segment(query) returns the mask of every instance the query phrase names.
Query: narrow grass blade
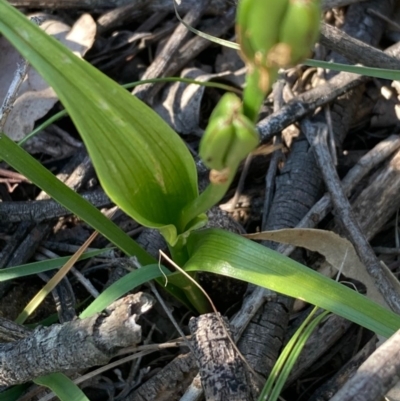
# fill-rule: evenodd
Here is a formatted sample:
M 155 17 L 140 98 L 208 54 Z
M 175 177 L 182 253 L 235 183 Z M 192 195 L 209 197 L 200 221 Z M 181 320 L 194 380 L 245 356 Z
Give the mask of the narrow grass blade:
M 31 300 L 21 313 L 19 315 L 15 321 L 20 324 L 23 324 L 30 315 L 34 312 L 47 296 L 59 283 L 63 279 L 83 253 L 89 246 L 97 236 L 98 232 L 94 231 L 90 236 L 74 255 L 72 255 L 69 259 L 64 265 L 45 285 Z
M 48 375 L 35 379 L 34 382 L 39 385 L 47 387 L 54 392 L 61 401 L 90 401 L 85 395 L 79 387 L 71 381 L 68 377 L 61 373 L 55 373 Z
M 323 68 L 331 70 L 347 72 L 373 77 L 385 79 L 390 80 L 400 80 L 400 71 L 396 70 L 370 67 L 355 65 L 341 64 L 309 59 L 302 63 L 308 66 Z
M 2 269 L 0 271 L 0 282 L 11 280 L 28 276 L 52 270 L 59 268 L 65 264 L 70 258 L 69 256 L 35 262 L 13 267 Z M 106 248 L 97 250 L 89 251 L 85 253 L 80 257 L 79 257 L 78 261 L 88 259 L 108 252 L 112 248 Z
M 93 314 L 101 312 L 103 310 L 113 302 L 138 286 L 151 280 L 166 276 L 171 273 L 163 267 L 156 264 L 145 266 L 138 270 L 135 270 L 124 276 L 102 292 L 79 316 L 82 319 L 92 316 Z

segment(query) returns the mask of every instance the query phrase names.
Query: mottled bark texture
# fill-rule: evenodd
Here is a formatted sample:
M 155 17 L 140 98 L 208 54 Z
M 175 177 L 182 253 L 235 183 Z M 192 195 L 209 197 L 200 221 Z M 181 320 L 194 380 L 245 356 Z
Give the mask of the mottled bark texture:
M 141 328 L 137 323 L 138 317 L 151 308 L 154 302 L 152 297 L 143 293 L 133 294 L 113 303 L 105 313 L 97 314 L 89 318 L 80 320 L 79 319 L 63 324 L 56 324 L 49 327 L 38 327 L 24 339 L 17 341 L 0 345 L 0 385 L 13 385 L 29 381 L 37 377 L 56 372 L 76 371 L 98 365 L 106 364 L 116 353 L 119 349 L 138 344 L 141 340 Z

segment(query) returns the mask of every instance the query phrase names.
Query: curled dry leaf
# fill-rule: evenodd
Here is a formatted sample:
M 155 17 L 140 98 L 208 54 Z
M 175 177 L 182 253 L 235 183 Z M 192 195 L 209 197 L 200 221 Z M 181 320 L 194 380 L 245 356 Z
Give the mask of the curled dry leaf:
M 374 279 L 369 275 L 365 267 L 361 262 L 351 242 L 335 233 L 329 231 L 314 229 L 285 229 L 245 235 L 246 238 L 257 240 L 268 240 L 305 248 L 313 252 L 317 252 L 325 257 L 326 261 L 336 270 L 341 272 L 348 277 L 363 282 L 367 289 L 367 296 L 371 299 L 383 306 L 388 307 L 383 297 L 377 289 L 374 283 Z M 383 266 L 386 274 L 392 276 L 396 285 L 400 289 L 400 285 L 397 280 L 388 269 Z
M 9 115 L 4 128 L 5 133 L 13 140 L 18 141 L 24 138 L 27 134 L 31 132 L 36 121 L 46 115 L 58 100 L 57 96 L 53 90 L 32 67 L 29 67 L 28 72 L 21 86 L 13 108 Z M 92 17 L 88 14 L 82 15 L 77 21 L 72 28 L 59 20 L 50 15 L 39 14 L 44 19 L 41 28 L 67 46 L 78 56 L 83 56 L 92 45 L 94 41 L 96 33 L 96 24 Z M 4 37 L 0 37 L 0 69 L 2 72 L 0 75 L 0 105 L 6 95 L 16 70 L 20 57 L 18 53 Z

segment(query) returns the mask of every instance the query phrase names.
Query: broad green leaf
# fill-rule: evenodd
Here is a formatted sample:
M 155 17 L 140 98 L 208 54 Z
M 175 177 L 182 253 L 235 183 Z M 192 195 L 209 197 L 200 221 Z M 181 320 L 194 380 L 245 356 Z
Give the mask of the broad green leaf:
M 135 255 L 142 264 L 154 263 L 156 261 L 133 240 L 116 225 L 86 200 L 72 190 L 59 180 L 36 160 L 16 144 L 4 134 L 0 133 L 0 157 L 43 190 L 50 196 L 90 225 L 122 250 L 128 255 Z
M 58 397 L 62 401 L 89 401 L 89 400 L 78 386 L 71 381 L 68 377 L 61 373 L 54 373 L 35 379 L 34 382 L 39 385 L 45 386 L 51 389 Z
M 77 57 L 57 41 L 43 32 L 4 0 L 0 0 L 0 31 L 33 66 L 54 89 L 65 107 L 84 141 L 90 155 L 103 188 L 112 200 L 128 214 L 147 227 L 164 228 L 165 237 L 175 240 L 175 227 L 180 219 L 180 212 L 183 206 L 197 197 L 197 175 L 194 161 L 184 143 L 174 131 L 152 110 L 146 105 L 88 63 Z M 184 226 L 177 229 L 182 232 Z
M 214 229 L 209 229 L 192 233 L 188 241 L 189 260 L 185 266 L 186 271 L 205 271 L 223 275 L 252 283 L 292 297 L 301 299 L 345 318 L 386 337 L 391 336 L 400 326 L 400 316 L 382 307 L 360 294 L 284 256 L 261 245 L 239 236 L 222 230 Z

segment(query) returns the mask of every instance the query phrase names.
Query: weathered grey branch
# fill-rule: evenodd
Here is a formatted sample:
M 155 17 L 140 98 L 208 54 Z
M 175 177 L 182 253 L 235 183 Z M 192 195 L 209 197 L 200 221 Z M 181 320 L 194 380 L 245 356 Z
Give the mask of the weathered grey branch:
M 128 5 L 136 5 L 138 9 L 145 8 L 150 11 L 166 11 L 173 12 L 174 10 L 172 1 L 167 0 L 10 0 L 9 3 L 17 7 L 42 8 L 70 9 L 101 10 L 107 10 Z M 210 6 L 210 11 L 214 12 L 220 12 L 226 8 L 227 4 L 231 4 L 226 0 L 214 0 Z M 179 8 L 180 12 L 187 12 L 197 4 L 197 0 L 185 0 Z
M 358 3 L 367 0 L 323 0 L 322 5 L 322 7 L 324 11 L 334 8 L 336 8 L 350 5 L 351 4 Z
M 329 401 L 373 401 L 381 399 L 400 379 L 400 331 L 398 331 L 375 351 L 360 367 L 355 374 Z
M 66 8 L 89 9 L 108 9 L 123 6 L 133 2 L 139 6 L 147 1 L 140 0 L 59 0 L 8 0 L 11 4 L 18 7 L 47 8 Z M 324 0 L 322 6 L 325 11 L 332 8 L 344 6 L 366 0 Z M 151 1 L 147 0 L 148 3 L 155 3 L 153 7 L 163 8 L 164 9 L 169 9 L 169 11 L 173 11 L 173 7 L 170 1 L 166 0 L 155 0 Z M 196 0 L 185 0 L 182 5 L 187 10 L 195 4 Z M 222 0 L 214 1 L 212 2 L 216 4 L 212 6 L 222 8 L 227 2 Z
M 262 143 L 270 141 L 273 136 L 288 126 L 309 114 L 318 108 L 333 101 L 338 97 L 362 84 L 371 78 L 351 73 L 341 72 L 328 80 L 325 84 L 318 86 L 303 94 L 296 97 L 292 100 L 280 110 L 270 115 L 259 122 L 257 126 L 260 134 Z M 398 58 L 400 53 L 400 43 L 395 44 L 384 51 L 385 54 Z
M 29 330 L 23 326 L 22 326 L 4 318 L 0 317 L 0 342 L 9 342 L 18 340 L 24 338 L 30 334 Z
M 338 218 L 341 222 L 343 228 L 349 236 L 356 250 L 358 255 L 365 266 L 368 272 L 375 280 L 376 286 L 384 297 L 390 307 L 396 312 L 400 313 L 400 296 L 395 287 L 393 282 L 382 270 L 382 268 L 376 256 L 360 228 L 355 218 L 348 200 L 345 195 L 325 141 L 326 141 L 326 127 L 321 125 L 313 125 L 308 121 L 304 120 L 302 124 L 305 133 L 309 142 L 313 145 L 317 161 L 324 179 L 325 184 L 328 189 Z
M 396 135 L 392 135 L 379 143 L 358 161 L 356 165 L 352 168 L 344 178 L 341 183 L 346 195 L 349 196 L 359 182 L 381 163 L 385 160 L 400 147 L 400 137 Z M 314 228 L 317 224 L 323 220 L 332 209 L 332 202 L 329 193 L 326 193 L 310 210 L 299 223 L 295 228 Z M 367 238 L 371 238 L 370 231 L 374 225 L 375 224 L 366 225 L 361 223 L 362 215 L 360 212 L 358 219 L 362 225 Z M 291 252 L 295 248 L 289 245 L 284 245 L 286 255 Z M 376 226 L 381 227 L 381 225 L 375 225 Z M 361 208 L 356 209 L 361 210 Z
M 251 394 L 250 387 L 247 383 L 246 369 L 242 360 L 232 344 L 226 333 L 229 328 L 229 323 L 225 318 L 225 330 L 216 314 L 212 313 L 193 318 L 189 321 L 189 327 L 193 337 L 194 353 L 199 369 L 206 400 L 209 401 L 222 401 L 226 400 L 239 401 L 251 400 Z
M 345 382 L 351 377 L 352 377 L 361 364 L 365 362 L 368 357 L 375 351 L 376 347 L 376 337 L 374 336 L 357 354 L 352 357 L 350 361 L 345 364 L 335 375 L 316 390 L 314 394 L 310 397 L 308 401 L 325 401 L 330 400 L 333 395 L 337 393 L 342 387 Z
M 167 65 L 170 63 L 177 51 L 184 43 L 191 34 L 184 24 L 179 24 L 152 63 L 141 78 L 144 79 L 156 78 L 164 75 Z M 208 0 L 202 0 L 196 2 L 192 9 L 187 13 L 183 19 L 185 23 L 191 26 L 195 26 L 204 13 L 207 6 L 210 1 Z M 132 92 L 136 96 L 142 100 L 146 100 L 147 104 L 152 104 L 153 99 L 160 89 L 160 85 L 147 84 L 136 86 Z
M 69 215 L 71 214 L 71 212 L 52 199 L 46 199 L 46 200 L 11 202 L 0 202 L 0 220 L 4 223 L 12 223 L 25 221 L 38 223 Z M 87 200 L 95 206 L 101 208 L 110 206 L 112 203 L 102 189 L 93 191 L 82 194 L 82 197 Z
M 400 60 L 360 40 L 354 38 L 342 31 L 332 26 L 322 22 L 319 42 L 328 48 L 342 54 L 350 62 L 356 64 L 362 64 L 366 66 L 372 67 L 394 69 L 400 69 Z
M 13 385 L 26 382 L 38 377 L 55 372 L 75 371 L 107 363 L 116 353 L 121 348 L 138 344 L 141 340 L 141 328 L 136 322 L 141 315 L 151 308 L 154 302 L 151 296 L 143 293 L 132 294 L 114 303 L 107 309 L 107 313 L 97 314 L 89 318 L 35 329 L 29 336 L 21 340 L 0 345 L 0 385 Z

